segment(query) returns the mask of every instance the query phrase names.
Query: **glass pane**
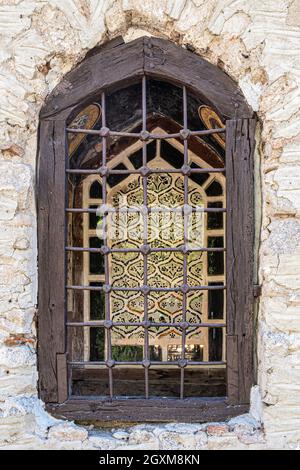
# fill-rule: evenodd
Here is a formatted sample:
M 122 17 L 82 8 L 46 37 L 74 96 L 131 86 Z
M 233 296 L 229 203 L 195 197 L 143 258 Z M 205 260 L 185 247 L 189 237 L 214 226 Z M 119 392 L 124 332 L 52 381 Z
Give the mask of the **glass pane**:
M 105 317 L 105 295 L 103 291 L 95 291 L 91 290 L 90 292 L 89 290 L 90 300 L 90 320 L 103 320 Z M 103 283 L 91 282 L 90 283 L 91 286 L 101 286 L 102 284 Z
M 128 157 L 130 161 L 134 167 L 136 169 L 140 168 L 143 164 L 143 153 L 142 148 L 133 153 Z M 147 162 L 149 162 L 155 158 L 156 154 L 156 141 L 152 141 L 151 143 L 147 144 Z
M 128 176 L 125 174 L 110 174 L 107 178 L 107 182 L 110 187 L 114 187 L 115 186 L 126 178 Z M 112 169 L 116 170 L 125 170 L 127 169 L 125 165 L 121 163 L 119 164 Z
M 223 190 L 221 185 L 219 182 L 215 181 L 213 181 L 208 187 L 206 190 L 207 197 L 208 196 L 210 197 L 215 196 L 219 196 L 223 194 Z
M 123 366 L 121 367 L 114 367 L 113 372 L 114 392 L 116 397 L 145 397 L 145 373 L 143 367 L 139 366 L 133 367 L 127 367 Z
M 219 275 L 224 274 L 224 253 L 222 252 L 208 252 L 208 274 L 211 275 Z M 211 248 L 223 248 L 224 246 L 224 242 L 223 237 L 208 237 L 208 247 Z
M 105 329 L 102 327 L 91 327 L 90 330 L 90 361 L 104 361 L 105 357 L 104 353 L 105 347 Z
M 97 366 L 97 368 L 73 368 L 71 374 L 71 383 L 72 395 L 77 396 L 93 396 L 91 397 L 108 396 L 109 394 L 109 377 L 107 368 Z
M 226 396 L 226 368 L 217 367 L 211 368 L 208 367 L 204 368 L 191 368 L 185 369 L 184 376 L 184 395 L 186 398 L 191 397 L 222 397 Z
M 183 164 L 183 153 L 181 152 L 172 145 L 166 141 L 162 140 L 161 143 L 160 154 L 161 152 L 161 157 L 173 167 L 176 168 L 180 168 Z
M 159 323 L 174 323 L 182 321 L 182 292 L 150 292 L 148 296 L 148 317 L 149 321 Z
M 104 258 L 102 254 L 98 253 L 91 252 L 90 254 L 89 252 L 89 268 L 90 274 L 104 274 Z M 103 245 L 103 241 L 97 237 L 91 237 L 89 240 L 89 247 L 92 248 L 99 248 Z
M 174 252 L 157 252 L 148 254 L 148 285 L 154 287 L 163 287 L 168 288 L 181 286 L 183 282 L 183 271 L 182 254 Z
M 112 359 L 119 362 L 120 361 L 138 362 L 143 360 L 143 346 L 125 345 L 120 346 L 116 345 L 112 345 Z
M 90 189 L 90 198 L 93 199 L 102 199 L 102 186 L 99 181 L 95 181 L 91 184 Z
M 208 212 L 207 215 L 207 229 L 212 230 L 218 229 L 222 229 L 223 227 L 223 220 L 224 214 L 221 212 Z M 223 207 L 223 203 L 221 202 L 209 202 L 208 204 L 208 208 L 221 208 Z
M 101 225 L 101 223 L 102 217 L 97 215 L 97 213 L 89 213 L 89 229 L 94 230 L 98 229 L 97 228 L 97 226 Z M 89 207 L 92 209 L 98 209 L 99 206 L 97 205 L 90 205 Z
M 210 328 L 209 331 L 209 361 L 221 361 L 222 359 L 223 332 L 222 328 Z
M 190 175 L 190 179 L 199 185 L 202 186 L 209 177 L 209 173 L 194 173 Z M 201 168 L 193 162 L 190 164 L 191 168 Z
M 162 359 L 162 349 L 160 346 L 156 345 L 151 345 L 149 348 L 149 357 L 151 361 L 161 361 Z
M 212 290 L 208 291 L 208 318 L 211 319 L 223 319 L 224 299 L 224 291 L 222 290 Z M 222 281 L 221 283 L 215 282 L 209 282 L 208 286 L 214 286 L 223 285 Z
M 149 393 L 150 397 L 169 397 L 178 398 L 180 395 L 180 371 L 178 367 L 168 368 L 169 366 L 152 366 L 149 370 Z

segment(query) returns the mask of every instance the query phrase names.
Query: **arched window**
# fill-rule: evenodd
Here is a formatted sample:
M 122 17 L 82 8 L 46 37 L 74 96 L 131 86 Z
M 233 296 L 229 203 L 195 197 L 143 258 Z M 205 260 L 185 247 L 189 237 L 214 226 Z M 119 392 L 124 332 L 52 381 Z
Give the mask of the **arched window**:
M 39 281 L 39 393 L 52 413 L 74 419 L 134 421 L 175 420 L 201 421 L 226 418 L 247 410 L 253 377 L 253 247 L 254 229 L 253 198 L 253 156 L 255 120 L 239 89 L 224 73 L 197 56 L 165 40 L 142 38 L 127 44 L 109 44 L 84 60 L 51 94 L 41 113 L 38 195 Z

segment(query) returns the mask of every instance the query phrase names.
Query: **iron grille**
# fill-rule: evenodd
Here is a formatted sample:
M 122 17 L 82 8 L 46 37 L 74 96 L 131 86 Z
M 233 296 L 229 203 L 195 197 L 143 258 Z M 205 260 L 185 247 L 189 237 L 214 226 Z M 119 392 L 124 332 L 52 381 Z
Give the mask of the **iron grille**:
M 147 178 L 153 173 L 177 173 L 183 176 L 184 188 L 184 206 L 176 209 L 182 214 L 184 229 L 184 244 L 180 247 L 151 247 L 148 242 L 148 218 L 144 216 L 143 243 L 139 248 L 112 248 L 107 245 L 107 233 L 104 234 L 102 247 L 98 248 L 69 246 L 65 247 L 66 252 L 81 252 L 100 253 L 104 258 L 105 283 L 101 286 L 89 285 L 66 285 L 66 290 L 91 290 L 104 292 L 105 298 L 105 320 L 66 322 L 66 328 L 81 327 L 103 327 L 106 332 L 106 361 L 68 361 L 69 368 L 93 365 L 107 368 L 109 379 L 109 398 L 114 399 L 114 391 L 113 368 L 120 365 L 133 366 L 139 366 L 144 368 L 145 398 L 149 398 L 149 368 L 154 365 L 169 366 L 169 361 L 154 361 L 149 358 L 149 327 L 170 326 L 175 327 L 181 330 L 181 356 L 177 363 L 180 373 L 180 398 L 184 398 L 184 376 L 186 368 L 199 365 L 207 367 L 226 364 L 226 361 L 194 361 L 186 359 L 186 332 L 188 328 L 198 326 L 202 328 L 226 328 L 226 322 L 219 322 L 191 323 L 187 321 L 187 296 L 190 291 L 201 291 L 226 290 L 226 285 L 202 285 L 192 286 L 188 284 L 188 255 L 191 251 L 206 252 L 225 252 L 226 247 L 190 247 L 188 243 L 188 214 L 194 210 L 188 203 L 188 184 L 190 175 L 194 173 L 225 173 L 225 168 L 193 168 L 189 165 L 188 156 L 188 141 L 191 136 L 203 136 L 213 134 L 225 133 L 225 128 L 192 131 L 188 129 L 187 91 L 185 85 L 182 89 L 183 113 L 183 128 L 180 132 L 171 134 L 163 133 L 152 133 L 147 131 L 146 84 L 145 75 L 142 79 L 142 132 L 119 132 L 109 129 L 106 124 L 106 96 L 104 91 L 101 96 L 102 116 L 102 126 L 100 130 L 91 130 L 79 128 L 66 128 L 67 133 L 93 134 L 102 138 L 102 156 L 97 169 L 74 169 L 66 168 L 66 174 L 91 175 L 100 175 L 102 179 L 102 212 L 104 227 L 107 227 L 107 218 L 111 209 L 107 205 L 107 178 L 111 175 L 127 175 L 136 174 L 141 175 L 145 215 L 157 210 L 153 207 L 148 207 L 147 200 Z M 155 287 L 148 285 L 148 259 L 150 252 L 173 251 L 181 252 L 183 256 L 183 284 L 178 287 Z M 141 253 L 143 260 L 143 285 L 135 287 L 118 287 L 111 285 L 108 256 L 112 253 L 129 253 L 131 252 Z M 144 348 L 143 361 L 114 361 L 112 355 L 112 328 L 118 326 L 138 326 L 144 327 Z M 107 140 L 110 136 L 115 137 L 130 137 L 142 141 L 142 166 L 138 169 L 110 169 L 107 164 Z M 152 140 L 166 140 L 173 138 L 182 138 L 184 149 L 182 167 L 178 169 L 172 168 L 150 168 L 147 164 L 147 141 Z M 178 323 L 154 322 L 150 321 L 148 315 L 148 296 L 151 291 L 160 292 L 182 292 L 182 321 Z M 110 300 L 111 292 L 118 291 L 136 291 L 142 293 L 144 301 L 144 316 L 142 322 L 117 322 L 112 319 Z M 66 213 L 97 213 L 98 209 L 94 208 L 78 208 L 65 206 Z M 226 208 L 214 207 L 202 207 L 201 211 L 208 213 L 226 212 Z

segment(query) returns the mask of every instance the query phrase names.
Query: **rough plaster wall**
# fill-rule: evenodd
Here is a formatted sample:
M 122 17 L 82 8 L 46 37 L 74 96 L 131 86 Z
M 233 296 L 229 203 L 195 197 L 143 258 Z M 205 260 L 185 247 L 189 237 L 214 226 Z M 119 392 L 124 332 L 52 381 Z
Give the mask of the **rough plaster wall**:
M 137 0 L 0 0 L 0 120 L 1 126 L 0 151 L 0 446 L 7 448 L 222 448 L 300 448 L 300 220 L 300 65 L 300 0 L 288 0 Z M 263 204 L 259 256 L 259 276 L 263 286 L 257 322 L 258 366 L 258 386 L 253 389 L 251 414 L 224 425 L 194 425 L 138 426 L 124 432 L 92 430 L 56 421 L 44 412 L 36 390 L 35 319 L 37 274 L 36 261 L 36 221 L 34 191 L 38 114 L 46 96 L 68 71 L 83 58 L 87 50 L 121 33 L 127 41 L 144 34 L 152 34 L 168 38 L 182 45 L 190 45 L 201 55 L 223 69 L 237 81 L 262 123 L 260 147 L 257 152 L 257 167 L 261 158 L 262 199 Z

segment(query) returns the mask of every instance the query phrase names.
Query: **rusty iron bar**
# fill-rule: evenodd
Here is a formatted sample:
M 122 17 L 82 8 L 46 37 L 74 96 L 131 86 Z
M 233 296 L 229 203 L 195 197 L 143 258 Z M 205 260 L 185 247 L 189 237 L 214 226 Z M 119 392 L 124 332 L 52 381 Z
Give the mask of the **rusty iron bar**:
M 172 138 L 180 138 L 185 140 L 192 136 L 202 136 L 214 134 L 221 134 L 226 132 L 226 128 L 220 128 L 210 129 L 191 131 L 187 129 L 186 138 L 182 132 L 170 134 L 166 133 L 155 133 L 147 132 L 147 136 L 142 132 L 137 133 L 133 132 L 129 132 L 113 131 L 109 129 L 105 126 L 102 126 L 102 129 L 96 130 L 77 128 L 68 128 L 65 130 L 69 133 L 81 134 L 92 135 L 98 135 L 101 137 L 105 136 L 106 137 L 110 136 L 115 137 L 130 137 L 139 139 L 144 140 L 164 140 Z
M 146 76 L 144 75 L 142 79 L 142 132 L 145 136 L 147 132 L 146 126 L 147 108 L 146 110 L 147 105 L 146 101 L 147 97 L 147 89 Z M 144 358 L 145 364 L 149 363 L 149 333 L 147 327 L 144 330 Z M 146 247 L 148 243 L 148 211 L 143 214 L 143 243 Z M 147 251 L 143 255 L 143 281 L 144 285 L 148 285 L 148 255 Z M 148 179 L 147 174 L 142 176 L 143 194 L 143 206 L 147 207 L 148 203 L 147 188 L 147 183 Z M 148 293 L 146 290 L 143 294 L 144 321 L 148 323 Z M 145 375 L 145 398 L 149 399 L 149 367 L 144 367 Z M 145 169 L 147 166 L 147 145 L 145 140 L 142 141 L 142 164 Z
M 67 322 L 65 326 L 72 327 L 106 327 L 112 328 L 122 326 L 129 326 L 137 327 L 139 326 L 148 329 L 148 328 L 169 327 L 173 327 L 177 329 L 205 328 L 226 328 L 226 323 L 197 323 L 185 322 L 183 325 L 183 322 L 174 322 L 176 323 L 168 322 L 151 322 L 147 321 L 135 322 L 116 322 L 112 321 L 108 323 L 104 320 L 93 320 L 95 321 L 75 322 Z
M 100 162 L 101 166 L 105 167 L 107 160 L 107 135 L 102 135 L 102 162 Z M 107 329 L 105 334 L 107 341 L 107 347 L 106 352 L 108 361 L 112 361 L 111 330 Z M 101 96 L 102 116 L 102 128 L 106 128 L 106 99 L 105 92 L 102 92 Z M 110 295 L 109 291 L 105 291 L 105 315 L 106 321 L 111 321 L 110 310 Z M 107 203 L 107 176 L 105 173 L 102 177 L 102 201 L 105 206 Z M 104 268 L 105 282 L 108 286 L 110 281 L 109 276 L 109 262 L 108 257 L 104 257 Z M 103 247 L 107 247 L 107 228 L 106 219 L 107 215 L 105 212 L 103 215 L 103 226 L 105 227 L 103 239 Z M 109 391 L 110 399 L 114 398 L 113 397 L 113 376 L 111 368 L 109 368 Z
M 128 207 L 130 208 L 122 208 L 118 209 L 107 207 L 106 206 L 102 213 L 125 213 L 129 212 L 131 213 L 144 212 L 145 207 L 143 209 L 139 207 L 134 208 Z M 172 212 L 179 213 L 184 213 L 184 208 L 180 207 L 168 208 L 163 208 L 165 207 L 160 208 L 152 207 L 154 208 L 146 207 L 148 213 L 174 213 Z M 204 213 L 225 213 L 228 211 L 224 208 L 204 208 L 198 207 L 200 208 L 194 208 L 189 205 L 189 212 L 199 213 L 203 212 Z M 100 211 L 102 216 L 101 204 L 98 208 L 66 208 L 66 211 L 72 213 L 93 213 L 98 214 Z
M 115 253 L 143 253 L 143 248 L 109 248 L 103 252 L 102 248 L 77 247 L 76 247 L 66 246 L 65 249 L 66 251 L 79 252 L 83 252 L 100 253 L 104 255 L 107 255 Z M 153 248 L 149 247 L 149 253 L 166 252 L 181 252 L 185 253 L 186 252 L 190 253 L 195 252 L 226 252 L 226 248 L 210 247 L 212 248 L 198 247 L 187 247 L 189 248 L 182 247 L 174 248 L 170 247 L 162 248 Z
M 101 169 L 67 169 L 66 172 L 70 174 L 103 175 L 104 171 L 106 175 L 123 175 L 140 174 L 146 170 L 148 175 L 153 174 L 163 174 L 165 173 L 182 174 L 182 168 L 175 169 L 175 168 L 164 169 L 156 168 L 150 168 L 145 165 L 145 168 L 143 165 L 143 170 L 137 169 L 133 169 L 129 170 L 125 169 L 112 169 L 103 166 Z M 222 167 L 218 168 L 188 168 L 189 174 L 195 174 L 218 173 L 225 173 L 225 169 Z
M 185 290 L 193 291 L 204 290 L 225 290 L 227 286 L 223 285 L 207 285 L 176 287 L 170 288 L 145 286 L 135 287 L 117 287 L 106 285 L 101 286 L 67 285 L 66 288 L 72 290 L 82 290 L 101 291 L 108 292 L 106 291 L 136 292 L 144 292 L 146 289 L 149 293 L 152 292 L 181 292 Z
M 123 361 L 125 362 L 117 361 L 113 361 L 109 364 L 107 364 L 107 361 L 68 361 L 68 364 L 74 367 L 95 366 L 105 366 L 110 369 L 116 366 L 127 366 L 138 365 L 145 368 L 144 361 Z M 226 361 L 187 361 L 184 367 L 203 366 L 207 366 L 226 365 Z M 182 365 L 178 365 L 178 361 L 149 361 L 149 366 L 157 366 L 161 365 L 166 366 L 175 366 L 182 367 Z
M 69 240 L 68 225 L 69 227 L 69 218 L 71 218 L 66 210 L 69 204 L 68 176 L 67 171 L 69 168 L 70 161 L 69 154 L 69 148 L 67 142 L 67 133 L 65 127 L 65 190 L 64 209 L 65 215 L 64 220 L 65 224 L 64 231 L 64 236 L 65 244 L 68 244 Z M 64 320 L 64 325 L 66 325 L 68 315 L 67 311 L 68 297 L 68 291 L 66 287 L 68 280 L 68 268 L 70 252 L 69 254 L 66 249 L 64 252 L 65 269 L 64 270 L 64 306 L 63 310 Z M 71 391 L 72 375 L 71 377 L 72 372 L 71 368 L 67 363 L 67 389 L 69 394 Z M 65 335 L 65 350 L 68 351 L 68 335 Z
M 186 88 L 184 85 L 182 90 L 183 110 L 183 132 L 187 135 L 187 93 Z M 184 177 L 184 207 L 188 207 L 188 186 L 189 178 L 187 172 L 184 172 L 183 179 Z M 187 270 L 187 265 L 188 259 L 187 254 L 185 251 L 183 254 L 183 285 L 187 285 L 188 281 Z M 182 331 L 181 338 L 182 342 L 181 359 L 183 365 L 186 361 L 185 357 L 186 339 L 186 331 L 184 328 Z M 184 246 L 187 246 L 188 242 L 188 220 L 186 212 L 184 210 L 183 214 L 184 230 Z M 182 309 L 182 314 L 183 322 L 186 322 L 187 300 L 187 292 L 183 292 Z M 183 399 L 184 397 L 184 367 L 181 367 L 180 380 L 180 398 Z M 184 167 L 188 167 L 188 143 L 187 139 L 184 139 Z

